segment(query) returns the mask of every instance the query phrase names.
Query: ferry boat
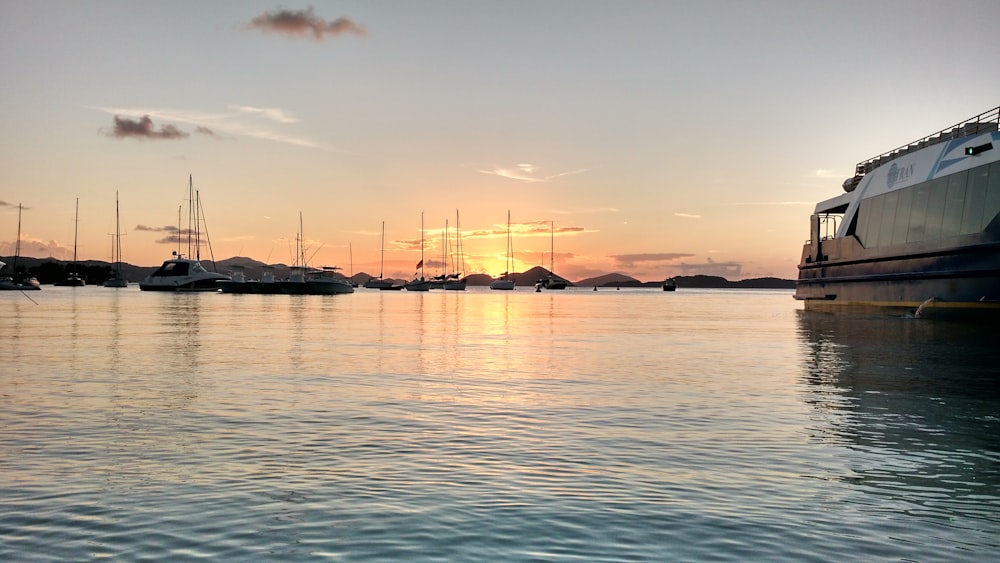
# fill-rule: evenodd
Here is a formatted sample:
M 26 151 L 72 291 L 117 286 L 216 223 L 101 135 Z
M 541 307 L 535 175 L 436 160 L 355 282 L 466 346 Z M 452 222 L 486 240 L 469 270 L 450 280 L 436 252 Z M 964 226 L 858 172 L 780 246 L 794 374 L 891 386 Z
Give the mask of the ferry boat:
M 1000 317 L 1000 135 L 1000 106 L 911 143 L 856 164 L 855 175 L 842 183 L 845 193 L 817 204 L 810 218 L 810 238 L 803 248 L 794 297 L 803 301 L 805 310 L 832 311 L 888 312 L 926 316 L 984 315 L 993 318 Z

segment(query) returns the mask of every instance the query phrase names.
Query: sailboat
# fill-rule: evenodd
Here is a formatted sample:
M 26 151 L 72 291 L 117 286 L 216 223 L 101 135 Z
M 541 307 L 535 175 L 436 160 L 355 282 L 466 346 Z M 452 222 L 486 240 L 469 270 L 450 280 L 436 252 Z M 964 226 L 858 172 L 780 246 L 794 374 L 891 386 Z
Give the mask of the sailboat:
M 452 253 L 452 272 L 446 275 L 443 287 L 446 290 L 466 290 L 467 279 L 460 279 L 465 269 L 464 252 L 462 244 L 461 230 L 460 225 L 459 212 L 456 208 L 456 224 L 455 247 Z
M 180 209 L 178 209 L 178 250 L 173 252 L 174 258 L 164 261 L 158 269 L 138 283 L 141 291 L 219 291 L 218 282 L 231 280 L 229 276 L 206 270 L 200 262 L 200 234 L 201 214 L 200 195 L 196 196 L 193 189 L 193 180 L 189 175 L 189 200 L 188 257 L 194 247 L 195 259 L 187 258 L 180 252 Z M 191 224 L 193 220 L 195 236 L 193 242 Z
M 364 287 L 372 289 L 386 289 L 391 288 L 393 284 L 391 280 L 386 280 L 383 278 L 384 270 L 384 235 L 385 225 L 383 220 L 382 224 L 381 241 L 380 240 L 381 248 L 380 272 L 377 278 L 371 278 L 365 282 Z
M 77 246 L 78 220 L 79 200 L 77 197 L 76 202 L 76 211 L 74 237 L 74 250 L 72 270 L 65 280 L 55 283 L 54 285 L 58 286 L 81 287 L 86 285 L 84 279 L 80 277 L 76 270 L 78 266 L 77 263 Z
M 349 241 L 349 250 L 350 272 L 350 276 L 348 279 L 350 284 L 352 288 L 357 288 L 359 284 L 354 280 L 353 261 L 353 252 L 352 245 Z
M 128 283 L 123 277 L 121 271 L 122 263 L 120 237 L 120 223 L 119 212 L 118 193 L 116 190 L 116 229 L 112 249 L 112 261 L 114 265 L 114 273 L 113 277 L 103 282 L 103 287 L 120 288 L 127 287 Z
M 18 227 L 13 260 L 10 266 L 10 273 L 6 274 L 0 275 L 0 290 L 41 290 L 40 285 L 36 278 L 29 276 L 17 276 L 16 268 L 20 250 L 21 218 L 22 205 L 18 204 Z M 7 264 L 0 261 L 0 273 Z
M 408 291 L 429 291 L 431 287 L 431 282 L 425 278 L 424 273 L 424 216 L 422 211 L 421 218 L 421 259 L 416 268 L 420 270 L 420 275 L 419 279 L 416 278 L 405 284 L 405 289 Z
M 504 273 L 502 279 L 494 280 L 489 286 L 491 290 L 515 290 L 515 282 L 512 271 L 513 267 L 512 241 L 510 227 L 510 212 L 508 209 L 507 220 L 507 231 L 506 264 L 506 268 Z
M 568 286 L 568 282 L 554 274 L 554 220 L 551 224 L 551 234 L 550 267 L 548 276 L 538 282 L 538 287 L 543 289 L 554 290 L 563 290 Z

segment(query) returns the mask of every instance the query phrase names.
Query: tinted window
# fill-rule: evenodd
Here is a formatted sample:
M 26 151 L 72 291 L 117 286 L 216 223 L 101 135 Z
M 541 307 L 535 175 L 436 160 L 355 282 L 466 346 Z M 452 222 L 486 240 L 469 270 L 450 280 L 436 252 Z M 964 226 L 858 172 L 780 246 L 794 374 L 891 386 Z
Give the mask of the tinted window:
M 941 237 L 947 237 L 959 234 L 963 215 L 968 171 L 962 171 L 948 177 L 948 186 L 943 219 L 942 224 Z
M 969 234 L 981 231 L 983 227 L 983 211 L 988 185 L 988 166 L 982 166 L 969 171 L 964 211 L 960 230 L 960 234 Z
M 879 231 L 878 246 L 887 246 L 891 244 L 892 238 L 893 226 L 896 214 L 896 209 L 898 201 L 898 192 L 890 192 L 880 197 L 886 198 L 883 204 L 881 227 Z
M 914 193 L 911 207 L 911 211 L 908 226 L 907 242 L 913 242 L 925 240 L 927 237 L 925 228 L 926 216 L 926 212 L 929 190 L 929 183 L 926 182 L 910 188 Z
M 996 216 L 1000 211 L 1000 161 L 991 164 L 989 168 L 987 193 L 983 209 L 983 227 L 989 224 Z
M 946 177 L 936 179 L 929 182 L 929 188 L 928 201 L 925 218 L 926 239 L 934 239 L 941 236 L 941 228 L 947 194 L 948 181 Z

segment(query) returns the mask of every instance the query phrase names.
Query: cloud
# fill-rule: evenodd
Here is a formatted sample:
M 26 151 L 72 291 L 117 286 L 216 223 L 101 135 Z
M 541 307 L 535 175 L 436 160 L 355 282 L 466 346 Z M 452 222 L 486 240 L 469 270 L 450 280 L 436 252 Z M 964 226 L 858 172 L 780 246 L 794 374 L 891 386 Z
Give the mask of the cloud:
M 261 115 L 273 121 L 281 123 L 297 123 L 299 119 L 287 114 L 285 111 L 279 108 L 261 108 L 250 106 L 239 106 L 231 105 L 230 108 L 247 114 Z
M 675 211 L 674 216 L 682 218 L 696 219 L 700 219 L 703 217 L 699 214 L 692 214 L 686 213 L 676 212 Z
M 136 138 L 142 140 L 174 140 L 186 138 L 190 135 L 171 124 L 163 125 L 158 132 L 153 122 L 148 114 L 136 119 L 115 115 L 113 129 L 109 132 L 101 132 L 110 137 L 119 138 Z
M 680 275 L 707 275 L 723 277 L 727 279 L 739 279 L 742 274 L 743 264 L 736 262 L 715 262 L 708 256 L 705 263 L 695 264 L 682 263 L 672 268 L 679 271 Z
M 125 108 L 91 107 L 116 116 L 116 122 L 120 119 L 134 123 L 155 119 L 183 123 L 193 126 L 197 134 L 215 137 L 228 136 L 242 136 L 271 141 L 296 146 L 346 154 L 357 154 L 350 151 L 329 146 L 307 138 L 298 137 L 274 130 L 274 122 L 288 124 L 300 121 L 283 110 L 276 108 L 259 108 L 251 106 L 230 105 L 229 112 L 213 113 L 173 109 L 141 108 Z M 255 119 L 259 115 L 267 119 L 262 125 L 259 119 Z M 135 119 L 120 118 L 118 116 L 130 116 Z M 113 132 L 107 136 L 116 137 Z M 189 135 L 182 132 L 184 137 Z
M 629 268 L 633 267 L 638 263 L 644 263 L 651 262 L 655 263 L 672 261 L 684 258 L 694 257 L 696 255 L 689 253 L 645 253 L 641 254 L 632 254 L 614 255 L 610 256 L 618 265 Z
M 579 174 L 587 171 L 587 169 L 580 169 L 572 171 L 561 172 L 549 175 L 541 176 L 536 175 L 537 167 L 531 164 L 523 163 L 510 168 L 498 167 L 478 170 L 480 173 L 498 176 L 524 183 L 531 183 L 546 182 L 564 176 Z
M 152 227 L 140 224 L 132 230 L 143 232 L 157 232 L 168 233 L 167 236 L 162 237 L 153 242 L 160 244 L 176 244 L 189 238 L 193 239 L 197 234 L 191 229 L 180 229 L 176 226 Z
M 367 30 L 363 27 L 344 17 L 328 21 L 316 16 L 312 7 L 302 10 L 293 10 L 281 9 L 273 11 L 266 11 L 252 19 L 244 28 L 250 30 L 257 30 L 267 33 L 278 33 L 295 37 L 311 35 L 314 40 L 321 41 L 328 36 L 337 36 L 345 34 L 352 34 L 358 36 L 367 36 Z

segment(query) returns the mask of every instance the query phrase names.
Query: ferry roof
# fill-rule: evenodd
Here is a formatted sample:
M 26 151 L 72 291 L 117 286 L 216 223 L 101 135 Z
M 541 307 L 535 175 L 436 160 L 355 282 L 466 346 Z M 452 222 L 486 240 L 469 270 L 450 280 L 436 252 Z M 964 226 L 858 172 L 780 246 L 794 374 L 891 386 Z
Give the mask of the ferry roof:
M 858 163 L 856 167 L 856 175 L 861 176 L 894 159 L 911 152 L 939 143 L 968 136 L 973 134 L 997 131 L 1000 124 L 1000 105 L 998 107 L 985 112 L 903 146 Z
M 835 213 L 844 213 L 857 196 L 856 192 L 848 192 L 827 200 L 818 203 L 815 208 L 814 214 Z

